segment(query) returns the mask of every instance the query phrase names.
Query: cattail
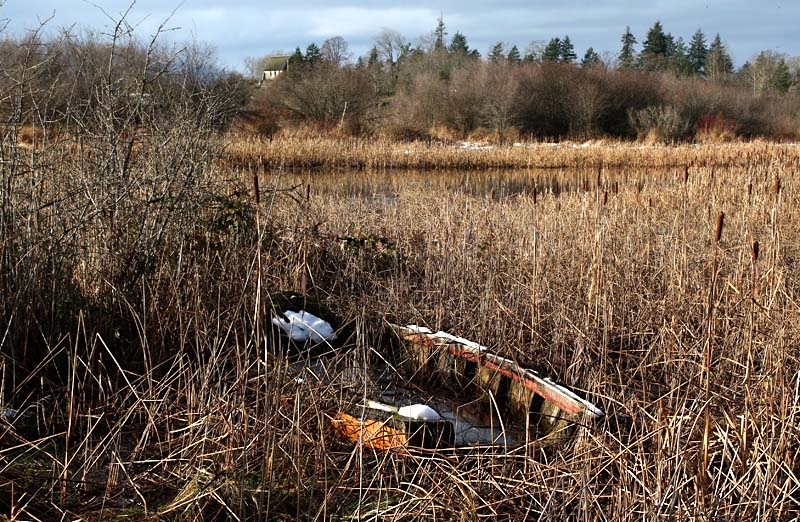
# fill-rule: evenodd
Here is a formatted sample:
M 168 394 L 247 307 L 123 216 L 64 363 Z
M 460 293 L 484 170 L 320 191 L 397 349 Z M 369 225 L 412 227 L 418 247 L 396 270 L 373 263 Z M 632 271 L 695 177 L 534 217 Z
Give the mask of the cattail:
M 603 191 L 602 201 L 602 205 L 605 206 L 607 203 L 608 195 L 608 191 Z
M 533 187 L 532 194 L 533 204 L 536 205 L 537 203 L 537 189 L 535 185 Z
M 777 195 L 780 193 L 781 189 L 781 182 L 780 177 L 776 175 L 774 184 L 773 189 L 774 194 Z
M 752 245 L 752 256 L 753 262 L 757 262 L 759 255 L 759 241 L 755 240 Z
M 684 172 L 684 183 L 685 185 L 688 184 L 689 174 L 689 168 L 690 167 L 686 166 Z
M 260 198 L 259 179 L 258 174 L 256 171 L 253 176 L 254 193 L 256 205 L 260 205 Z
M 306 201 L 309 201 L 310 197 L 310 182 L 306 187 Z
M 602 177 L 602 167 L 600 167 L 598 168 L 597 177 L 597 185 L 598 189 L 601 185 Z
M 717 218 L 716 222 L 716 226 L 714 238 L 715 243 L 718 243 L 720 241 L 724 224 L 724 212 L 719 212 Z

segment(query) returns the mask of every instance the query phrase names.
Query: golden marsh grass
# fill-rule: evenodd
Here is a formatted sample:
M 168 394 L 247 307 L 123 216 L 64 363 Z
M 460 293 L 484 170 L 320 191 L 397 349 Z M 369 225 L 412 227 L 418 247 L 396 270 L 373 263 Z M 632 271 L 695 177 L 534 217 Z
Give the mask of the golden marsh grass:
M 800 329 L 798 157 L 795 147 L 763 143 L 671 148 L 534 146 L 531 150 L 462 151 L 415 144 L 435 157 L 436 172 L 400 171 L 403 145 L 364 144 L 329 141 L 281 142 L 253 144 L 234 165 L 209 161 L 180 182 L 144 175 L 178 163 L 168 151 L 137 155 L 132 168 L 142 176 L 122 194 L 113 212 L 86 212 L 97 193 L 81 192 L 80 164 L 61 158 L 61 177 L 33 185 L 14 177 L 35 210 L 29 231 L 42 239 L 55 230 L 57 240 L 31 243 L 17 270 L 33 283 L 47 281 L 48 259 L 60 252 L 64 267 L 55 296 L 40 283 L 25 313 L 15 316 L 2 356 L 3 406 L 28 411 L 18 424 L 0 424 L 0 506 L 9 518 L 149 519 L 454 520 L 792 520 L 800 505 Z M 357 402 L 374 384 L 366 368 L 393 355 L 384 321 L 423 324 L 467 337 L 575 388 L 608 413 L 597 425 L 579 427 L 575 440 L 555 449 L 534 440 L 516 451 L 499 447 L 413 455 L 381 453 L 338 439 L 328 426 L 337 404 Z M 289 288 L 317 296 L 353 329 L 349 346 L 326 359 L 324 379 L 301 369 L 275 349 L 268 296 Z M 509 170 L 522 159 L 547 170 Z M 192 194 L 189 200 L 169 199 L 180 190 Z M 20 244 L 3 237 L 4 253 Z

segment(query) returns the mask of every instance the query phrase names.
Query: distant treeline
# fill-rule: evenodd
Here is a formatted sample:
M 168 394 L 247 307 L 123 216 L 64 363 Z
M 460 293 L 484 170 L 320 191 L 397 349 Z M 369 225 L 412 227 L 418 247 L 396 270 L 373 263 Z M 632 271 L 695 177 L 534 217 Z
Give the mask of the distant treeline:
M 737 70 L 719 34 L 708 43 L 705 33 L 698 29 L 688 42 L 665 31 L 659 21 L 652 25 L 638 50 L 636 37 L 626 27 L 618 54 L 600 53 L 589 47 L 579 61 L 569 35 L 531 43 L 522 53 L 518 47 L 496 43 L 483 58 L 459 31 L 449 38 L 442 18 L 432 33 L 412 44 L 401 33 L 387 29 L 378 34 L 368 55 L 352 60 L 346 43 L 340 36 L 308 45 L 304 53 L 299 47 L 288 59 L 288 72 L 264 84 L 253 108 L 255 127 L 266 134 L 299 122 L 357 133 L 378 133 L 403 138 L 477 134 L 512 139 L 517 137 L 586 139 L 599 137 L 644 138 L 671 141 L 763 136 L 778 139 L 794 139 L 800 136 L 800 95 L 798 91 L 798 59 L 765 50 Z M 247 64 L 255 76 L 260 72 L 260 60 L 248 59 Z

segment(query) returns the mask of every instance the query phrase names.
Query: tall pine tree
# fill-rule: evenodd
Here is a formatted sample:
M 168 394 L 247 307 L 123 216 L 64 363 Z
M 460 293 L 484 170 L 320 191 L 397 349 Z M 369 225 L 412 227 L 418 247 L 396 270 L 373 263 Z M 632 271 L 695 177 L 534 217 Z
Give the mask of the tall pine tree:
M 667 36 L 664 32 L 660 21 L 656 21 L 653 26 L 649 30 L 643 43 L 642 53 L 648 53 L 652 55 L 666 55 L 668 47 L 668 41 Z
M 693 36 L 689 47 L 687 59 L 690 74 L 698 75 L 704 73 L 705 66 L 708 53 L 708 49 L 706 45 L 705 35 L 699 28 Z
M 656 21 L 653 26 L 649 29 L 643 44 L 642 52 L 639 57 L 639 66 L 647 70 L 661 70 L 666 67 L 671 37 L 665 34 L 660 21 Z
M 507 60 L 509 64 L 514 65 L 520 64 L 522 60 L 521 61 L 521 56 L 518 49 L 516 45 L 513 45 L 509 52 L 507 56 Z
M 437 26 L 434 32 L 434 48 L 437 50 L 445 48 L 445 37 L 447 34 L 445 25 L 443 21 L 443 17 L 441 14 L 437 21 Z
M 502 42 L 497 42 L 491 49 L 488 56 L 488 60 L 491 62 L 496 63 L 500 62 L 504 57 L 504 47 Z
M 314 66 L 321 62 L 322 58 L 322 54 L 320 48 L 314 43 L 310 43 L 307 47 L 304 60 L 307 65 Z
M 596 51 L 594 51 L 593 47 L 589 47 L 586 51 L 581 61 L 581 68 L 591 68 L 602 64 L 600 56 Z
M 633 66 L 635 58 L 635 52 L 634 47 L 637 41 L 633 34 L 631 32 L 629 26 L 626 26 L 626 30 L 621 39 L 622 47 L 618 57 L 620 66 L 624 68 L 629 68 Z
M 772 86 L 780 93 L 785 94 L 790 88 L 792 83 L 791 72 L 784 59 L 782 58 L 776 65 L 772 82 Z
M 559 58 L 561 62 L 566 63 L 573 63 L 578 58 L 574 50 L 574 47 L 568 35 L 566 35 L 560 44 L 560 49 Z
M 304 64 L 304 59 L 303 54 L 299 47 L 296 47 L 295 51 L 289 58 L 287 63 L 287 67 L 289 71 L 294 71 L 302 68 Z
M 470 51 L 468 46 L 466 37 L 460 32 L 456 32 L 452 39 L 448 49 L 452 54 L 459 54 L 468 55 Z
M 724 79 L 733 73 L 733 63 L 731 58 L 721 40 L 719 33 L 717 34 L 709 47 L 705 68 L 706 76 L 713 80 L 720 80 Z
M 668 60 L 670 69 L 676 74 L 681 75 L 689 75 L 690 73 L 688 61 L 688 49 L 682 37 L 674 38 L 669 33 L 668 38 L 669 42 L 668 51 Z
M 379 59 L 379 54 L 378 50 L 376 46 L 373 46 L 370 50 L 368 57 L 368 62 L 367 62 L 369 66 L 372 66 L 378 63 Z
M 556 37 L 551 39 L 545 47 L 542 53 L 542 61 L 547 62 L 558 62 L 561 57 L 561 42 L 560 38 Z

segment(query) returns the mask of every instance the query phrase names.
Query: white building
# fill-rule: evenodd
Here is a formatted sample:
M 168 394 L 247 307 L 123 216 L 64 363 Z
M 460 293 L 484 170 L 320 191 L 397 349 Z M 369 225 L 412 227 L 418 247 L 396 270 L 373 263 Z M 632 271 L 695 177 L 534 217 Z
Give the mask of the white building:
M 289 56 L 279 55 L 281 56 L 275 56 L 267 57 L 264 61 L 261 79 L 262 83 L 275 78 L 288 69 Z

